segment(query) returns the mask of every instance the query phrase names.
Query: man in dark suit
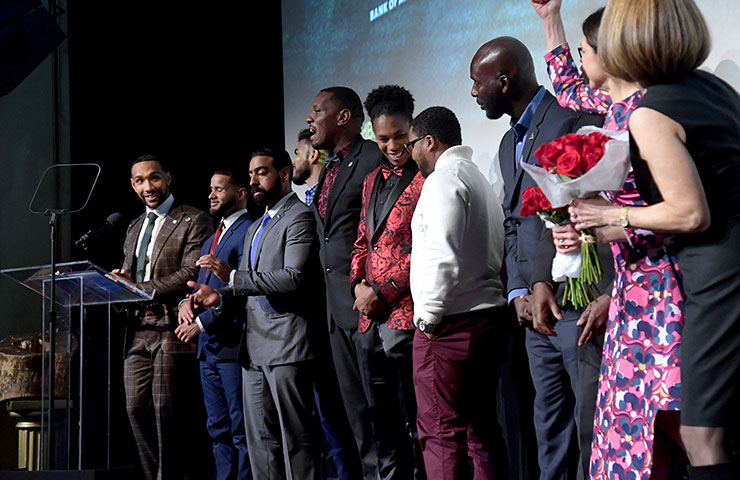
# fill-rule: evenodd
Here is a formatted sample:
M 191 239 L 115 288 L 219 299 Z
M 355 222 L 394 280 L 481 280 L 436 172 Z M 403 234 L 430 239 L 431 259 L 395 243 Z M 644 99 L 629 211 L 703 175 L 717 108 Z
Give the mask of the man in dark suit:
M 362 138 L 360 134 L 364 117 L 362 103 L 357 93 L 346 87 L 333 87 L 322 90 L 316 97 L 307 120 L 312 135 L 310 141 L 314 147 L 333 152 L 321 174 L 313 206 L 320 246 L 320 257 L 326 285 L 327 312 L 332 352 L 345 408 L 360 456 L 364 478 L 375 480 L 383 466 L 392 462 L 390 458 L 378 457 L 374 444 L 367 399 L 364 393 L 358 365 L 358 313 L 353 310 L 354 300 L 350 292 L 349 274 L 353 245 L 356 240 L 362 202 L 362 189 L 365 176 L 380 165 L 383 157 L 375 143 Z
M 143 155 L 136 160 L 131 169 L 131 186 L 146 206 L 146 212 L 129 225 L 124 246 L 124 266 L 111 272 L 133 282 L 143 290 L 154 293 L 153 301 L 138 305 L 129 315 L 126 332 L 124 370 L 124 381 L 127 411 L 136 443 L 143 474 L 147 480 L 175 478 L 176 420 L 174 413 L 178 386 L 174 380 L 188 364 L 186 354 L 193 354 L 196 346 L 180 341 L 174 333 L 177 323 L 177 304 L 187 291 L 187 282 L 196 278 L 198 271 L 197 261 L 201 247 L 213 230 L 212 221 L 206 213 L 189 206 L 176 203 L 169 191 L 171 175 L 161 161 L 151 155 Z
M 320 476 L 319 459 L 319 426 L 314 414 L 312 353 L 310 340 L 321 310 L 314 305 L 319 271 L 314 220 L 312 213 L 291 190 L 292 166 L 290 157 L 284 150 L 264 149 L 254 153 L 250 162 L 251 189 L 256 202 L 266 210 L 263 217 L 250 226 L 245 237 L 245 252 L 238 271 L 232 272 L 230 285 L 216 291 L 208 286 L 190 282 L 198 290 L 191 297 L 196 305 L 213 307 L 220 316 L 246 311 L 246 322 L 239 353 L 239 362 L 243 368 L 243 388 L 247 441 L 252 472 L 256 479 L 318 480 Z
M 588 124 L 598 120 L 586 118 L 559 106 L 555 98 L 537 83 L 532 57 L 524 44 L 512 37 L 499 37 L 481 46 L 471 62 L 471 77 L 474 83 L 471 93 L 490 119 L 497 119 L 506 114 L 511 118 L 511 128 L 502 139 L 499 150 L 499 159 L 504 185 L 504 200 L 506 247 L 505 262 L 507 278 L 506 289 L 509 302 L 513 304 L 521 324 L 530 324 L 533 318 L 529 285 L 543 224 L 537 216 L 521 216 L 521 194 L 526 188 L 535 184 L 532 178 L 524 173 L 521 163 L 537 164 L 534 153 L 538 147 L 577 129 L 581 123 Z M 555 336 L 545 335 L 531 328 L 526 331 L 526 343 L 532 379 L 535 387 L 534 417 L 541 479 L 571 478 L 576 474 L 578 455 L 575 412 L 578 384 L 577 346 L 578 334 L 577 326 L 578 312 L 564 309 L 562 317 L 554 326 Z
M 191 300 L 186 299 L 180 302 L 178 314 L 180 324 L 175 332 L 182 341 L 189 342 L 197 338 L 201 381 L 208 420 L 207 429 L 212 440 L 217 480 L 245 480 L 250 477 L 249 462 L 242 408 L 242 395 L 241 368 L 236 361 L 242 328 L 241 319 L 236 315 L 217 318 L 212 310 L 194 311 Z M 209 213 L 220 222 L 216 231 L 204 244 L 197 265 L 201 268 L 196 282 L 220 289 L 228 284 L 231 271 L 238 269 L 243 253 L 244 239 L 248 228 L 252 223 L 246 208 L 248 196 L 247 182 L 234 172 L 221 169 L 215 171 L 211 179 L 209 199 L 210 203 Z
M 577 323 L 578 327 L 578 371 L 579 381 L 577 418 L 580 453 L 580 469 L 584 478 L 588 476 L 590 461 L 594 419 L 595 415 L 605 327 L 607 319 L 614 279 L 613 256 L 609 244 L 597 244 L 597 251 L 603 274 L 602 278 L 594 288 L 597 298 L 584 308 Z M 553 239 L 553 230 L 566 230 L 563 226 L 557 226 L 552 230 L 543 228 L 538 252 L 532 271 L 531 277 L 533 322 L 537 331 L 545 335 L 554 335 L 552 324 L 562 316 L 560 306 L 553 294 L 554 290 L 561 299 L 565 284 L 553 281 L 551 272 L 556 249 Z M 558 252 L 569 253 L 574 246 L 570 242 L 558 245 Z

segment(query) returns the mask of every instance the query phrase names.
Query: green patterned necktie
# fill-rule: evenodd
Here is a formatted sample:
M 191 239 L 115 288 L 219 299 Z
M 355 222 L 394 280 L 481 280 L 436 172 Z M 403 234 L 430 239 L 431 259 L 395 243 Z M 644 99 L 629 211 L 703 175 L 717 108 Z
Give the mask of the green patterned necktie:
M 151 240 L 152 234 L 157 216 L 155 212 L 150 212 L 147 216 L 149 222 L 146 227 L 136 259 L 136 264 L 135 281 L 138 283 L 144 281 L 145 276 L 146 258 L 147 251 Z

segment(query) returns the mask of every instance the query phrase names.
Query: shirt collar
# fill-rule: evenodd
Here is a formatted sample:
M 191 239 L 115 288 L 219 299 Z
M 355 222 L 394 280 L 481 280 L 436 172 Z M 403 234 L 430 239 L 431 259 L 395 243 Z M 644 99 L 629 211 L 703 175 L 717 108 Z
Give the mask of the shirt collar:
M 293 193 L 293 192 L 290 193 L 284 196 L 269 209 L 268 209 L 266 213 L 270 216 L 271 219 L 275 217 L 283 205 L 287 200 Z
M 457 161 L 467 161 L 472 163 L 472 157 L 473 151 L 471 147 L 463 145 L 450 147 L 441 154 L 435 165 L 435 171 L 440 170 L 452 165 Z
M 337 162 L 341 163 L 346 156 L 350 149 L 357 139 L 358 138 L 353 138 L 338 151 L 333 155 L 327 159 L 327 163 L 333 162 Z
M 533 118 L 536 111 L 545 95 L 546 91 L 544 87 L 540 86 L 538 91 L 534 97 L 527 106 L 517 122 L 510 122 L 510 125 L 514 130 L 517 137 L 517 142 L 521 141 L 523 137 L 529 129 Z
M 171 193 L 165 201 L 160 204 L 160 205 L 153 209 L 147 206 L 146 209 L 147 214 L 153 211 L 158 217 L 162 217 L 166 216 L 169 212 L 174 202 L 174 198 Z
M 247 213 L 247 209 L 238 210 L 227 217 L 222 219 L 224 226 L 223 230 L 226 230 L 238 220 L 242 215 Z

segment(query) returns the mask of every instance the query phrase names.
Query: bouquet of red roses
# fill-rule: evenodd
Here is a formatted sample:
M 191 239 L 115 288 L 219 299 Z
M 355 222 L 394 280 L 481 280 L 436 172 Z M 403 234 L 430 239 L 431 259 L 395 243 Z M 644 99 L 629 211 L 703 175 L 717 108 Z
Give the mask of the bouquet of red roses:
M 557 225 L 569 221 L 565 208 L 573 199 L 592 196 L 604 191 L 617 190 L 622 187 L 630 167 L 628 138 L 626 132 L 612 132 L 594 127 L 584 127 L 575 134 L 569 134 L 539 147 L 534 153 L 542 167 L 524 164 L 523 167 L 534 179 L 540 187 L 531 187 L 523 192 L 522 215 L 536 214 L 543 220 Z M 584 231 L 581 236 L 581 251 L 567 254 L 557 253 L 553 262 L 552 273 L 554 281 L 566 281 L 566 289 L 563 301 L 571 303 L 576 309 L 584 307 L 594 299 L 593 287 L 601 278 L 602 272 L 595 245 L 596 237 Z
M 576 310 L 587 306 L 595 297 L 592 286 L 601 279 L 602 272 L 593 240 L 589 244 L 583 240 L 586 235 L 582 235 L 581 252 L 575 252 L 565 254 L 557 253 L 553 263 L 553 279 L 559 281 L 565 280 L 566 286 L 562 303 L 571 303 Z M 520 212 L 522 216 L 536 215 L 550 227 L 568 222 L 569 218 L 565 207 L 553 209 L 550 202 L 539 187 L 529 187 L 522 193 L 522 206 Z

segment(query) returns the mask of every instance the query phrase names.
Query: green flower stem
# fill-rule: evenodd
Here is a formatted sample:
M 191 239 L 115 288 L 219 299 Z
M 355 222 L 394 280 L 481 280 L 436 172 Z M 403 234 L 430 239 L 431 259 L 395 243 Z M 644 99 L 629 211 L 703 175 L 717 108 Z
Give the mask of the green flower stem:
M 565 291 L 563 301 L 564 304 L 569 303 L 577 310 L 585 307 L 592 301 L 596 299 L 594 287 L 601 279 L 603 274 L 599 260 L 594 236 L 585 233 L 581 238 L 581 266 L 578 278 L 567 278 Z

